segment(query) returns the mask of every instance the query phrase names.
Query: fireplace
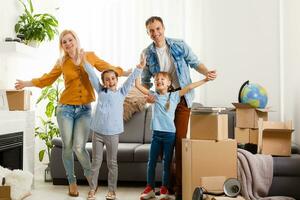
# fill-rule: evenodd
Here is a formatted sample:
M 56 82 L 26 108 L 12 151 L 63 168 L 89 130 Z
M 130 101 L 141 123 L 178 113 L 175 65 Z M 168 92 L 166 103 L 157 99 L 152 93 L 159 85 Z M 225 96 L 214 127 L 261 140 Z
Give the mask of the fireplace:
M 4 165 L 12 169 L 23 169 L 24 171 L 28 171 L 34 174 L 34 127 L 35 115 L 34 111 L 0 111 L 0 165 Z
M 14 132 L 16 133 L 1 134 L 0 137 L 0 165 L 3 167 L 11 169 L 23 169 L 23 132 Z

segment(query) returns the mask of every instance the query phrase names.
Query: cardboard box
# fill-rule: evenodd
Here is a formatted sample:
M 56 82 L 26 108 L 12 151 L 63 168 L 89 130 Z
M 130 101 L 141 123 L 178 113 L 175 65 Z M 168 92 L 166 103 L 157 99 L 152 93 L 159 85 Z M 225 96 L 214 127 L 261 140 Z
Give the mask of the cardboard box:
M 241 128 L 235 127 L 235 138 L 237 141 L 237 143 L 242 144 L 244 144 L 249 143 L 250 139 L 249 130 L 248 128 Z
M 19 110 L 30 110 L 30 98 L 31 92 L 27 90 L 7 90 L 6 92 L 9 108 L 10 111 Z
M 237 143 L 244 144 L 250 143 L 251 144 L 258 144 L 258 129 L 245 128 L 241 128 L 235 127 L 235 138 L 237 141 Z
M 192 199 L 192 195 L 196 187 L 199 186 L 201 177 L 205 177 L 222 176 L 226 178 L 237 178 L 237 145 L 236 140 L 224 140 L 220 141 L 208 140 L 200 140 L 182 139 L 182 154 L 183 190 L 183 199 Z
M 294 130 L 292 128 L 292 121 L 280 122 L 263 121 L 261 118 L 258 123 L 259 123 L 259 127 L 258 148 L 258 153 L 280 156 L 290 156 L 291 154 L 291 135 Z
M 10 188 L 11 190 L 10 186 L 0 186 L 0 200 L 11 200 L 11 196 L 9 195 L 11 195 L 10 190 L 11 192 Z
M 256 144 L 257 146 L 258 142 L 258 135 L 259 135 L 258 131 L 259 133 L 258 129 L 250 129 L 250 142 L 248 143 L 252 144 Z
M 220 193 L 223 192 L 223 186 L 226 179 L 224 176 L 212 176 L 208 177 L 200 177 L 199 182 L 199 186 L 203 188 L 207 191 L 216 193 Z
M 212 113 L 192 113 L 190 119 L 190 139 L 209 140 L 223 140 L 228 139 L 228 115 L 226 114 Z
M 268 119 L 268 112 L 270 111 L 268 108 L 264 109 L 254 108 L 247 104 L 237 103 L 231 103 L 235 106 L 236 110 L 236 127 L 243 128 L 258 128 L 258 119 L 261 118 L 265 121 L 269 120 Z

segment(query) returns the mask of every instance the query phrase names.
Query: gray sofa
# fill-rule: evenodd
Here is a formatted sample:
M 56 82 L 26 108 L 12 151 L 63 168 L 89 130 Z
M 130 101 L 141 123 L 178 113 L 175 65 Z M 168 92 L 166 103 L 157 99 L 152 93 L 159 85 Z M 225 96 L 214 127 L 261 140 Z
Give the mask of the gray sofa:
M 292 153 L 291 157 L 273 157 L 273 179 L 271 187 L 269 191 L 269 195 L 272 196 L 277 196 L 279 195 L 292 197 L 296 199 L 300 199 L 300 189 L 299 191 L 300 185 L 300 150 L 298 146 L 293 146 L 292 149 Z
M 118 164 L 119 168 L 118 181 L 128 181 L 145 182 L 146 180 L 147 165 L 151 139 L 150 123 L 151 117 L 151 107 L 147 107 L 144 111 L 137 113 L 133 115 L 132 119 L 125 123 L 124 128 L 124 133 L 120 135 L 118 150 Z M 50 162 L 51 173 L 54 185 L 67 184 L 67 181 L 62 161 L 62 143 L 60 138 L 53 139 L 54 147 L 52 150 L 52 154 Z M 77 179 L 79 183 L 86 183 L 81 166 L 75 155 L 75 172 Z M 106 152 L 105 150 L 103 159 L 103 163 L 101 167 L 99 176 L 99 180 L 107 180 L 107 175 Z M 160 159 L 157 164 L 156 171 L 156 180 L 161 182 L 161 177 L 162 167 Z M 92 144 L 90 139 L 86 146 L 91 156 L 92 150 Z
M 134 114 L 133 118 L 126 123 L 125 124 L 125 131 L 120 137 L 120 143 L 118 149 L 119 181 L 142 182 L 146 182 L 146 171 L 151 138 L 150 124 L 151 114 L 152 114 L 151 107 L 149 107 L 141 112 Z M 296 199 L 300 199 L 300 150 L 295 145 L 292 149 L 292 157 L 273 157 L 273 163 L 274 175 L 272 184 L 269 193 L 270 196 L 278 196 L 278 195 L 294 197 Z M 50 161 L 51 173 L 54 185 L 63 184 L 67 184 L 67 180 L 61 158 L 62 148 L 61 138 L 55 138 L 53 141 L 55 146 L 52 150 L 52 156 Z M 234 138 L 235 112 L 231 110 L 227 110 L 223 112 L 227 113 L 229 118 L 228 123 L 229 138 Z M 75 156 L 75 172 L 79 183 L 86 183 L 80 163 L 78 161 Z M 106 157 L 104 152 L 104 161 L 100 170 L 99 180 L 107 180 L 107 176 Z M 156 180 L 161 182 L 162 165 L 160 161 L 157 163 L 156 174 Z M 87 148 L 91 155 L 92 146 L 91 142 L 87 142 Z

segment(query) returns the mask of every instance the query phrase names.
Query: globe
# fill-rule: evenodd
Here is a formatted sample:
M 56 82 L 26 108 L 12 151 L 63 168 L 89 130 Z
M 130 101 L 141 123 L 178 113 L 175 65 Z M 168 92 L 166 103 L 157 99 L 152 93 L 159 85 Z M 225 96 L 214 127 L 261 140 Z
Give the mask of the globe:
M 248 104 L 253 107 L 256 108 L 265 108 L 267 104 L 268 100 L 268 98 L 266 90 L 260 85 L 256 83 L 249 83 L 249 81 L 246 81 L 242 86 L 239 93 L 239 102 L 242 103 Z

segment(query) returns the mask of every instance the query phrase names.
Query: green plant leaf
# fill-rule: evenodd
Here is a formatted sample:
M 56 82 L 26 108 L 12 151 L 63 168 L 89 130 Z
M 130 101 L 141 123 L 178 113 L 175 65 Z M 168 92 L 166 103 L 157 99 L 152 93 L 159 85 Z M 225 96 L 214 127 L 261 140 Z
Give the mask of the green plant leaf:
M 20 29 L 20 24 L 17 23 L 15 26 L 15 32 L 18 32 Z
M 52 147 L 52 141 L 47 141 L 46 143 L 47 147 Z
M 39 117 L 43 125 L 45 126 L 46 122 L 40 115 Z
M 30 11 L 32 14 L 34 10 L 33 5 L 31 0 L 28 0 L 28 2 L 30 6 Z
M 58 78 L 52 85 L 47 87 L 43 89 L 38 99 L 37 104 L 39 106 L 43 106 L 42 109 L 44 109 L 45 113 L 47 117 L 45 117 L 39 116 L 40 124 L 42 124 L 36 127 L 35 128 L 35 137 L 37 137 L 42 140 L 47 147 L 48 148 L 41 150 L 44 151 L 43 153 L 39 152 L 39 159 L 44 157 L 46 153 L 48 156 L 50 160 L 51 150 L 53 147 L 52 139 L 60 135 L 59 129 L 57 125 L 54 121 L 54 114 L 56 107 L 58 103 L 58 100 L 62 90 L 61 83 L 64 81 L 60 78 Z M 40 102 L 44 102 L 43 104 Z M 44 103 L 46 103 L 46 107 L 45 105 Z
M 27 8 L 25 4 L 24 4 L 22 0 L 19 0 L 19 1 L 23 6 L 26 11 L 27 9 Z
M 47 97 L 48 91 L 51 87 L 52 86 L 47 86 L 49 87 L 44 88 L 42 91 L 41 95 L 39 96 L 37 101 L 36 104 L 40 103 L 39 102 Z
M 48 93 L 47 98 L 50 99 L 48 100 L 52 102 L 56 100 L 57 93 L 56 88 L 51 88 Z
M 51 102 L 47 102 L 49 103 L 47 104 L 45 113 L 47 117 L 51 118 L 53 114 L 54 110 L 55 106 L 54 108 L 53 102 L 49 101 Z
M 40 151 L 39 154 L 39 160 L 41 163 L 44 157 L 45 151 L 45 150 L 46 149 L 44 149 Z

